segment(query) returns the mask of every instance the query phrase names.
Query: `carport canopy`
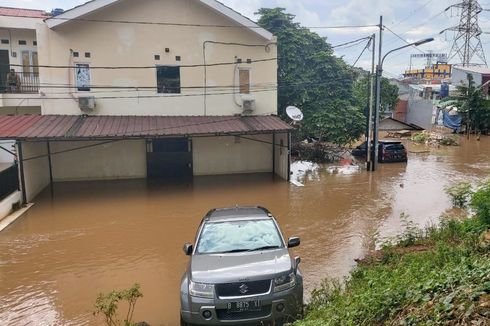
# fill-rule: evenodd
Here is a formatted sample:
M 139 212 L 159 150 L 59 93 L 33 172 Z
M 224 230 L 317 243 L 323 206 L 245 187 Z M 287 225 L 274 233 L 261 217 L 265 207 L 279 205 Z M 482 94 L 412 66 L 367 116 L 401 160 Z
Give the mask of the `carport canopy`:
M 293 128 L 276 116 L 144 116 L 95 116 L 73 115 L 24 115 L 22 116 L 0 116 L 0 139 L 5 140 L 38 141 L 47 140 L 92 140 L 115 139 L 130 139 L 176 137 L 237 135 L 291 132 Z

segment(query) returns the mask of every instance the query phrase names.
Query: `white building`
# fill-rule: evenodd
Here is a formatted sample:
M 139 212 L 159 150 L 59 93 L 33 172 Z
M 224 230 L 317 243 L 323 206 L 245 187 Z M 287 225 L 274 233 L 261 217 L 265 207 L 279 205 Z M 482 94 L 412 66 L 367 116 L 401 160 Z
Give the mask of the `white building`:
M 138 1 L 94 0 L 36 24 L 40 87 L 35 98 L 41 102 L 41 115 L 0 117 L 0 139 L 17 141 L 24 203 L 30 201 L 51 182 L 63 181 L 144 178 L 266 172 L 289 178 L 289 151 L 291 126 L 277 118 L 277 43 L 273 35 L 238 13 L 215 0 L 142 0 Z

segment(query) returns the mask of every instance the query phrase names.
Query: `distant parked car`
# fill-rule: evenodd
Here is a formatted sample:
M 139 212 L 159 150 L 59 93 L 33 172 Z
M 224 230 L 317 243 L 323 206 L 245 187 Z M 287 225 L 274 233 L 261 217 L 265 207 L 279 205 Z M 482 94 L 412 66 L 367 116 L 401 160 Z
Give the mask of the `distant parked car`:
M 184 245 L 184 253 L 192 257 L 182 278 L 181 287 L 181 325 L 282 325 L 287 322 L 292 321 L 302 316 L 303 306 L 303 280 L 299 267 L 300 257 L 292 258 L 288 249 L 300 245 L 300 238 L 292 237 L 286 243 L 274 218 L 267 209 L 259 207 L 238 207 L 234 208 L 213 209 L 204 217 L 197 232 L 195 246 L 188 243 Z
M 378 163 L 395 162 L 407 162 L 407 152 L 405 147 L 400 141 L 386 140 L 380 140 L 378 148 Z M 367 153 L 367 143 L 366 141 L 352 150 L 352 155 L 359 157 L 366 157 Z M 373 151 L 374 154 L 374 148 Z

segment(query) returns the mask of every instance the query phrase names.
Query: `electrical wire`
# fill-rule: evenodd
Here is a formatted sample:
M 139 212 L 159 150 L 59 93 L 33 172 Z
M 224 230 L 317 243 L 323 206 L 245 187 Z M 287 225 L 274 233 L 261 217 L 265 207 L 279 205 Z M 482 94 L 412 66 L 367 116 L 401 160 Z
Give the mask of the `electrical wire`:
M 371 38 L 369 37 L 364 37 L 359 39 L 358 39 L 348 42 L 336 45 L 331 47 L 332 49 L 340 47 L 354 43 L 359 43 L 364 40 L 369 39 Z
M 89 70 L 122 70 L 145 69 L 156 69 L 160 66 L 156 65 L 150 66 L 89 66 Z M 0 64 L 0 66 L 5 66 L 24 67 L 35 68 L 58 69 L 74 69 L 79 68 L 78 66 L 62 65 L 34 65 L 12 64 Z M 233 62 L 225 62 L 206 64 L 198 64 L 180 65 L 177 67 L 184 68 L 194 68 L 207 67 L 220 66 L 233 65 L 237 64 L 237 60 Z M 248 64 L 264 62 L 275 61 L 279 58 L 270 58 L 268 59 L 248 60 L 241 63 L 244 64 Z M 261 46 L 266 46 L 265 44 Z
M 370 37 L 369 40 L 364 48 L 358 57 L 352 65 L 353 66 L 355 66 L 364 53 L 369 47 L 371 44 L 372 40 Z
M 396 33 L 386 26 L 384 26 L 386 29 L 394 35 L 405 43 L 409 45 L 412 44 L 406 40 Z M 411 46 L 416 49 L 420 52 L 426 54 L 426 52 L 420 49 L 414 45 Z
M 158 131 L 162 131 L 170 129 L 189 127 L 206 125 L 225 122 L 232 121 L 236 121 L 236 117 L 232 117 L 234 118 L 221 119 L 218 121 L 210 121 L 188 124 L 181 125 L 177 126 L 163 127 L 149 129 L 143 130 L 132 130 L 133 134 L 140 133 L 145 133 Z M 110 140 L 94 144 L 87 145 L 69 149 L 51 153 L 47 154 L 43 154 L 23 159 L 22 158 L 22 162 L 24 162 L 46 157 L 53 155 L 57 155 L 69 152 L 100 146 L 111 143 L 122 141 L 128 139 L 118 139 L 116 140 Z M 241 136 L 242 135 L 229 135 L 232 136 L 236 136 L 241 138 L 260 142 L 264 142 L 272 145 L 273 143 L 268 142 L 254 139 Z M 77 141 L 77 139 L 68 139 L 71 141 Z M 211 137 L 210 135 L 206 137 Z
M 97 19 L 75 18 L 64 18 L 56 16 L 45 19 L 48 20 L 74 21 L 81 22 L 107 23 L 122 24 L 151 25 L 169 26 L 184 27 L 197 27 L 204 28 L 208 27 L 213 28 L 228 28 L 265 29 L 252 21 L 251 22 L 255 25 L 231 25 L 209 24 L 186 23 L 166 22 L 137 21 L 123 20 L 107 20 Z M 312 29 L 335 29 L 358 28 L 376 27 L 378 25 L 335 25 L 331 26 L 304 26 L 305 28 Z M 17 15 L 14 17 L 27 18 L 31 18 L 33 17 Z M 12 16 L 3 14 L 1 16 Z
M 432 2 L 435 0 L 429 0 L 424 4 L 420 6 L 416 9 L 411 12 L 410 14 L 400 21 L 391 25 L 391 27 L 393 27 L 400 24 L 404 22 L 414 15 L 417 12 L 426 7 Z
M 414 27 L 418 27 L 418 28 L 426 25 L 427 23 L 432 22 L 433 22 L 434 19 L 443 14 L 446 12 L 446 9 L 445 9 L 441 11 L 432 16 L 425 20 L 421 23 L 414 25 L 411 26 L 409 30 Z M 396 42 L 397 37 L 392 37 L 391 39 L 387 40 L 388 41 L 384 43 L 384 46 L 394 43 L 395 40 Z M 398 35 L 406 35 L 408 32 L 401 33 Z
M 252 85 L 251 90 L 255 92 L 259 92 L 276 91 L 280 89 L 305 89 L 320 88 L 329 85 L 332 79 L 327 80 L 329 81 L 321 80 L 316 81 L 292 82 L 279 84 L 274 82 Z M 144 95 L 116 96 L 98 96 L 94 99 L 131 99 L 146 98 L 179 97 L 200 96 L 204 96 L 204 93 L 191 93 L 187 94 L 175 93 L 158 93 L 160 94 Z M 120 89 L 116 86 L 94 86 L 93 88 L 98 88 L 109 89 L 102 91 L 93 91 L 78 94 L 89 96 L 95 93 L 103 94 L 112 93 L 127 93 L 132 89 L 133 92 L 140 92 L 139 87 L 134 87 L 134 90 L 130 87 L 124 86 Z M 216 92 L 211 92 L 205 93 L 211 95 L 233 95 L 240 94 L 239 87 L 233 86 L 208 86 Z M 37 97 L 33 97 L 15 98 L 20 100 L 35 99 L 45 100 L 56 99 L 60 100 L 67 99 L 72 99 L 67 97 L 48 97 L 41 96 Z M 78 88 L 75 86 L 64 86 L 69 84 L 52 85 L 41 87 L 62 89 L 73 88 Z M 46 92 L 45 95 L 67 95 L 72 94 L 72 92 Z M 143 89 L 148 92 L 153 90 L 157 90 L 157 87 L 152 86 Z M 190 89 L 200 89 L 205 88 L 202 86 L 191 86 Z M 116 90 L 110 90 L 114 87 Z

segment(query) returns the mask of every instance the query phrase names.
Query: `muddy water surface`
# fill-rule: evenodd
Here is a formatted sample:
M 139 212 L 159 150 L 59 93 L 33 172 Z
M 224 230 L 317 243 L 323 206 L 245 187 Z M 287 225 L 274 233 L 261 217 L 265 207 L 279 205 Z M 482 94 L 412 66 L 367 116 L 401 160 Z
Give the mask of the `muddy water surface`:
M 463 142 L 462 146 L 436 150 L 431 153 L 410 153 L 408 164 L 381 165 L 379 171 L 373 174 L 351 167 L 338 168 L 297 163 L 294 169 L 295 186 L 273 178 L 269 175 L 226 176 L 196 178 L 192 185 L 149 185 L 144 181 L 95 182 L 56 184 L 53 199 L 49 191 L 45 191 L 25 216 L 0 234 L 0 325 L 98 325 L 102 322 L 91 314 L 97 293 L 128 287 L 135 282 L 140 283 L 144 294 L 136 309 L 136 320 L 145 320 L 152 325 L 178 325 L 179 281 L 188 259 L 181 250 L 183 242 L 192 241 L 200 219 L 210 208 L 234 205 L 260 205 L 269 208 L 279 221 L 285 236 L 300 236 L 303 244 L 295 252 L 303 257 L 302 267 L 308 292 L 325 277 L 343 277 L 355 264 L 354 259 L 361 257 L 375 237 L 382 238 L 394 236 L 403 229 L 402 212 L 409 219 L 422 226 L 435 222 L 451 205 L 443 190 L 446 185 L 459 180 L 476 180 L 490 173 L 490 139 L 485 138 L 480 142 Z M 425 148 L 411 147 L 412 152 L 423 152 Z

